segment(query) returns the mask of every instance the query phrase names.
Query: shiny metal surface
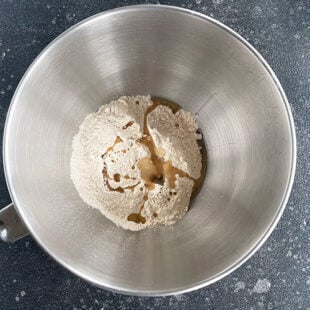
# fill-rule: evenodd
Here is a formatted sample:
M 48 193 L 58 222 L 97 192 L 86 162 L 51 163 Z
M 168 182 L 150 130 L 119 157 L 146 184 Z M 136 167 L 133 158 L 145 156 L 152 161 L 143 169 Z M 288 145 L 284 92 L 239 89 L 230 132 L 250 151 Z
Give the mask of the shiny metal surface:
M 207 17 L 186 10 L 163 6 L 135 6 L 112 11 L 97 15 L 77 25 L 59 37 L 35 60 L 17 89 L 7 119 L 4 141 L 4 156 L 6 175 L 10 192 L 20 214 L 34 237 L 50 255 L 77 275 L 101 287 L 129 294 L 146 295 L 161 295 L 187 291 L 207 285 L 225 276 L 251 256 L 269 235 L 279 219 L 289 195 L 295 170 L 295 132 L 289 106 L 279 83 L 265 61 L 239 36 L 223 25 Z M 72 138 L 86 115 L 112 99 L 125 94 L 149 94 L 169 99 L 180 104 L 186 109 L 197 114 L 207 147 L 208 165 L 205 185 L 186 216 L 174 226 L 134 233 L 118 228 L 95 210 L 87 207 L 79 197 L 70 178 L 69 164 Z
M 16 212 L 13 203 L 11 203 L 11 204 L 0 210 L 0 237 L 3 241 L 8 242 L 14 242 L 24 237 L 29 234 L 28 230 Z

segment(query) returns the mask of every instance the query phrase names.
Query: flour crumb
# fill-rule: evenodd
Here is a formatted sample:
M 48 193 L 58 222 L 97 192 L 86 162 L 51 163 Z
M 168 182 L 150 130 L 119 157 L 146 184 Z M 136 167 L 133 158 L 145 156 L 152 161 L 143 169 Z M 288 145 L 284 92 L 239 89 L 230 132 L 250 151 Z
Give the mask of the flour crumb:
M 237 282 L 235 285 L 235 287 L 234 292 L 238 292 L 240 290 L 244 290 L 246 286 L 245 283 L 240 281 L 241 282 Z
M 269 280 L 267 279 L 258 279 L 258 280 L 253 289 L 254 294 L 255 293 L 257 293 L 259 294 L 268 292 L 271 286 L 271 284 Z

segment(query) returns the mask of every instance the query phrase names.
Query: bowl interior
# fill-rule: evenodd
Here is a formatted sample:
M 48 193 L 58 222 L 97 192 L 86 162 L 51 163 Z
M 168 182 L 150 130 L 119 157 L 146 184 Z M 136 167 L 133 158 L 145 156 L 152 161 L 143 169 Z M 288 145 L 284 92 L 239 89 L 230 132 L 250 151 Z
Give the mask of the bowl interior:
M 64 34 L 39 56 L 26 75 L 15 95 L 8 119 L 5 136 L 5 161 L 7 178 L 12 196 L 20 212 L 36 239 L 52 256 L 80 276 L 100 286 L 128 293 L 149 294 L 171 293 L 199 286 L 213 281 L 235 266 L 255 248 L 278 218 L 287 193 L 293 168 L 294 143 L 288 108 L 274 79 L 260 59 L 240 39 L 212 20 L 179 9 L 157 6 L 128 8 L 101 14 L 80 24 Z M 86 114 L 97 110 L 99 106 L 125 94 L 149 94 L 172 100 L 197 115 L 207 145 L 208 163 L 206 179 L 203 188 L 186 216 L 173 226 L 137 232 L 129 232 L 117 227 L 97 211 L 86 206 L 80 198 L 70 178 L 71 142 Z

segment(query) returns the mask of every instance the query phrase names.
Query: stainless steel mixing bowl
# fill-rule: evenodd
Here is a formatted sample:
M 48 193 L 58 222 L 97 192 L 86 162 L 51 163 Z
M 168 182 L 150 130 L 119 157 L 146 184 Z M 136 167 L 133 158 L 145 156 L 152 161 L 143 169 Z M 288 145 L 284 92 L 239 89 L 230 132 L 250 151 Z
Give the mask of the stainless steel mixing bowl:
M 296 146 L 293 121 L 286 97 L 275 75 L 260 55 L 243 39 L 229 28 L 206 16 L 179 8 L 158 5 L 152 6 L 135 6 L 110 11 L 91 17 L 68 30 L 49 45 L 33 63 L 18 86 L 8 114 L 4 137 L 4 163 L 9 191 L 17 211 L 32 235 L 45 250 L 60 263 L 77 275 L 101 287 L 120 292 L 139 295 L 162 295 L 188 291 L 205 286 L 225 276 L 246 261 L 268 237 L 278 221 L 288 199 L 294 175 Z M 204 186 L 185 217 L 173 226 L 137 232 L 126 231 L 117 227 L 94 209 L 87 207 L 80 198 L 70 178 L 69 164 L 72 138 L 86 115 L 105 103 L 124 94 L 149 94 L 172 100 L 197 115 L 207 145 L 208 165 Z M 10 207 L 2 211 L 2 238 L 15 239 L 23 233 L 10 223 L 14 210 Z

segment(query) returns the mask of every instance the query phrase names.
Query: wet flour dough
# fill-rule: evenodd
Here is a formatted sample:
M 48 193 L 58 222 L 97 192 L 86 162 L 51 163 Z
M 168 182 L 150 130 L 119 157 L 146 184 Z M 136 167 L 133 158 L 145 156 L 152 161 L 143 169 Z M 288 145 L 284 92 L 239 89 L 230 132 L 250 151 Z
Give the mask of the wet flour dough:
M 197 140 L 201 138 L 197 133 L 198 125 L 191 114 L 181 109 L 174 111 L 169 107 L 153 102 L 150 96 L 140 96 L 130 97 L 124 96 L 101 107 L 98 111 L 87 116 L 73 140 L 73 148 L 71 160 L 71 178 L 82 199 L 89 205 L 100 210 L 105 216 L 116 224 L 126 229 L 137 230 L 164 224 L 165 225 L 173 224 L 185 214 L 188 209 L 193 188 L 201 173 L 201 155 Z

